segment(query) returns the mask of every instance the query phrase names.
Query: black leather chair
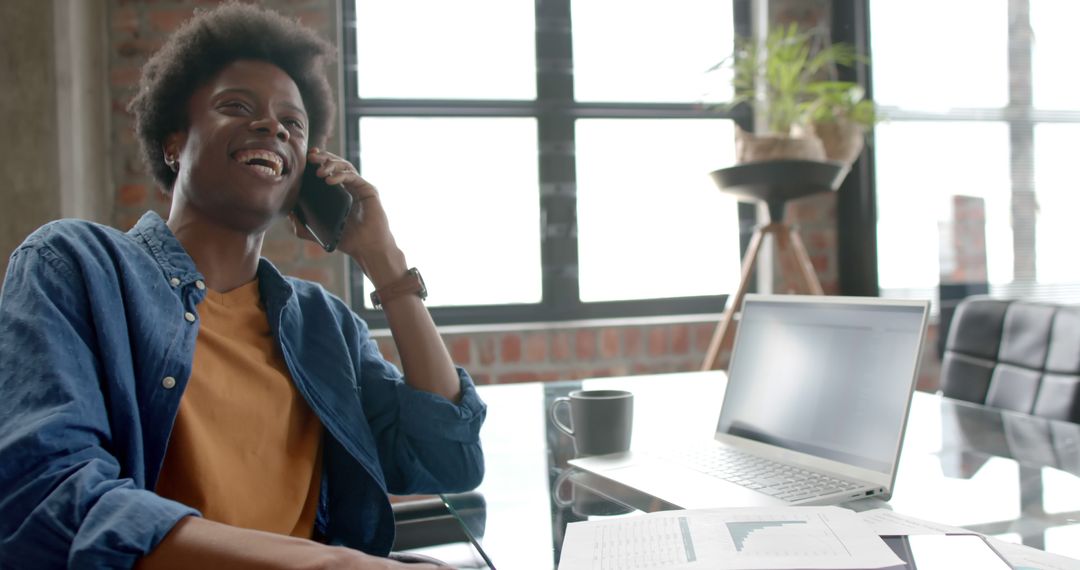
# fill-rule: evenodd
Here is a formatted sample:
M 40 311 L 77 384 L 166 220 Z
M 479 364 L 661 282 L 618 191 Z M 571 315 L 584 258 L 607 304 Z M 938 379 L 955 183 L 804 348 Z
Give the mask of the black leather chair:
M 941 385 L 944 396 L 1055 419 L 1080 423 L 1080 307 L 970 296 L 958 305 L 949 330 L 941 370 Z

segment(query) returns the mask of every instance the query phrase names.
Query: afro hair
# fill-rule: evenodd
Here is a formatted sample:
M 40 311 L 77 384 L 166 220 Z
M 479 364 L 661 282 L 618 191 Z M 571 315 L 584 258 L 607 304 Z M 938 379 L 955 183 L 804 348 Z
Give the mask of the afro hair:
M 170 192 L 177 175 L 164 163 L 163 142 L 170 133 L 184 130 L 188 125 L 187 104 L 192 93 L 230 63 L 242 59 L 262 60 L 276 65 L 289 75 L 297 85 L 307 111 L 311 144 L 321 146 L 332 131 L 336 107 L 324 67 L 334 56 L 334 48 L 310 29 L 277 13 L 250 5 L 231 2 L 210 10 L 198 12 L 174 32 L 165 43 L 143 66 L 136 95 L 128 106 L 135 119 L 135 130 L 144 159 L 156 180 L 166 192 Z

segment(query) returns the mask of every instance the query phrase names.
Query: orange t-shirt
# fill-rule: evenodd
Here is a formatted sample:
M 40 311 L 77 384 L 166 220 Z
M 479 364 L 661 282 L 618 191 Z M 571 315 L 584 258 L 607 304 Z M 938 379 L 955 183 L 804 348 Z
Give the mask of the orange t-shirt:
M 208 289 L 198 308 L 200 323 L 190 380 L 182 397 L 157 486 L 156 493 L 200 510 L 205 518 L 235 526 L 306 538 L 312 538 L 321 482 L 321 424 L 293 384 L 288 368 L 272 333 L 259 296 L 258 280 L 223 294 Z

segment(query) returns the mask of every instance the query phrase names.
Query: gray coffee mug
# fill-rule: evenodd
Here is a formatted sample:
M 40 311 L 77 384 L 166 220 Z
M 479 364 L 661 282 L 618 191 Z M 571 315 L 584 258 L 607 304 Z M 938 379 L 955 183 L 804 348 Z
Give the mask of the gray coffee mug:
M 554 426 L 573 438 L 577 456 L 596 455 L 626 451 L 630 449 L 633 415 L 633 393 L 620 390 L 579 390 L 570 393 L 568 397 L 560 397 L 555 399 L 550 408 L 550 416 Z M 570 407 L 570 426 L 565 425 L 557 418 L 557 411 L 563 403 Z

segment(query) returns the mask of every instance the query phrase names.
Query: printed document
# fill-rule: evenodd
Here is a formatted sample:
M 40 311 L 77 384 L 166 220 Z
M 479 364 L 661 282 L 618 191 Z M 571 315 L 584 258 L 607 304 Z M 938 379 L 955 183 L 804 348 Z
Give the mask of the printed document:
M 881 536 L 900 536 L 924 534 L 978 534 L 964 528 L 945 525 L 903 515 L 887 509 L 876 509 L 858 513 L 857 517 L 871 527 L 875 533 Z M 1080 570 L 1080 561 L 1022 545 L 1008 542 L 988 536 L 989 542 L 1015 570 Z
M 568 525 L 558 570 L 693 569 L 785 570 L 790 569 L 873 569 L 904 566 L 902 562 L 876 534 L 851 511 L 835 507 L 782 507 L 778 508 L 729 508 L 656 512 L 642 516 L 573 523 Z

